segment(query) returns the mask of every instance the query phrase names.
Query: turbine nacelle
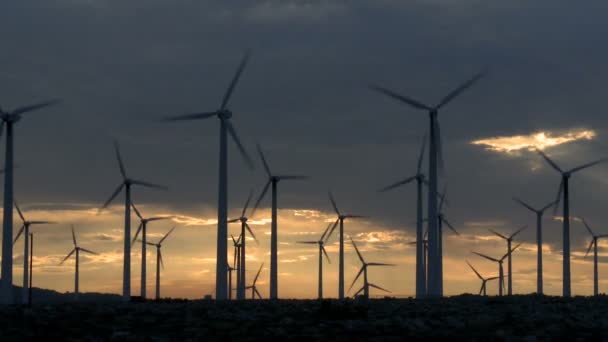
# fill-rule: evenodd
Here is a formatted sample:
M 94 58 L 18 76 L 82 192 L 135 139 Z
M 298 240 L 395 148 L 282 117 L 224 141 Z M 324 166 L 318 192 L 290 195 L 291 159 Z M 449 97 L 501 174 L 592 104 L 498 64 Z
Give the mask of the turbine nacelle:
M 227 109 L 221 109 L 217 111 L 217 114 L 218 118 L 223 119 L 230 119 L 233 115 L 232 111 L 231 111 Z

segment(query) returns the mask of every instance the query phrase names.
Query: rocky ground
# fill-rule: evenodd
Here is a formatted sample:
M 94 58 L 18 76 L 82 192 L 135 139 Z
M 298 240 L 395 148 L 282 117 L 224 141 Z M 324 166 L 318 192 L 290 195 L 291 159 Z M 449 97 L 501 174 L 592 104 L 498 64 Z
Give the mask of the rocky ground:
M 531 296 L 495 297 L 459 296 L 439 300 L 417 301 L 409 299 L 374 299 L 367 304 L 350 300 L 341 303 L 334 300 L 323 301 L 297 300 L 229 302 L 217 303 L 213 301 L 169 301 L 157 303 L 89 303 L 39 304 L 30 308 L 18 306 L 0 307 L 0 341 L 21 340 L 74 340 L 159 341 L 240 340 L 276 339 L 309 341 L 314 340 L 351 341 L 355 340 L 402 341 L 406 337 L 415 338 L 434 337 L 462 340 L 578 340 L 583 341 L 608 339 L 608 297 L 591 298 L 579 297 L 570 299 Z

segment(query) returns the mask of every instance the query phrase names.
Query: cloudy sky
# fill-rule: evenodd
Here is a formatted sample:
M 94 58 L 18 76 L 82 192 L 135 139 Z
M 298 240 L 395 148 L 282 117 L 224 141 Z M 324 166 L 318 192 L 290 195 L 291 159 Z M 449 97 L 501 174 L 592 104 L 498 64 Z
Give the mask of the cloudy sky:
M 439 0 L 390 1 L 288 0 L 277 1 L 109 0 L 11 0 L 0 3 L 0 107 L 7 109 L 51 98 L 63 99 L 62 105 L 26 115 L 16 126 L 16 159 L 15 194 L 28 218 L 57 220 L 60 224 L 36 228 L 35 286 L 71 292 L 73 284 L 73 262 L 56 266 L 71 249 L 69 225 L 75 224 L 81 246 L 100 252 L 100 256 L 82 258 L 81 291 L 121 291 L 122 244 L 122 209 L 119 201 L 99 216 L 96 211 L 121 180 L 112 148 L 112 138 L 120 141 L 128 175 L 169 186 L 168 192 L 134 188 L 134 200 L 145 215 L 177 215 L 173 221 L 150 225 L 150 240 L 158 239 L 174 225 L 179 226 L 164 246 L 163 295 L 197 298 L 214 291 L 218 140 L 218 120 L 170 124 L 158 122 L 164 116 L 216 109 L 244 51 L 250 47 L 254 53 L 231 102 L 234 124 L 257 166 L 250 172 L 231 141 L 229 145 L 229 201 L 231 217 L 238 214 L 251 188 L 258 193 L 266 180 L 253 146 L 262 144 L 273 172 L 309 174 L 309 182 L 283 182 L 279 186 L 280 297 L 315 297 L 317 250 L 294 243 L 316 238 L 334 217 L 326 192 L 331 188 L 342 210 L 369 216 L 366 220 L 348 222 L 346 227 L 369 260 L 399 264 L 394 270 L 372 270 L 371 281 L 400 295 L 414 294 L 414 252 L 415 192 L 413 185 L 382 195 L 377 189 L 414 173 L 420 142 L 428 127 L 428 116 L 368 90 L 368 83 L 380 84 L 430 104 L 438 102 L 447 92 L 486 66 L 490 70 L 486 77 L 440 112 L 450 206 L 444 212 L 462 236 L 445 235 L 445 292 L 449 294 L 478 291 L 479 283 L 464 261 L 468 259 L 485 275 L 494 275 L 497 266 L 469 253 L 473 250 L 497 256 L 507 247 L 488 232 L 488 228 L 507 233 L 526 223 L 531 227 L 519 236 L 524 245 L 514 256 L 514 291 L 524 293 L 535 290 L 534 216 L 511 201 L 514 195 L 540 207 L 554 199 L 560 179 L 531 148 L 540 147 L 566 169 L 607 155 L 604 82 L 608 77 L 605 17 L 608 3 L 598 0 L 576 5 L 562 0 L 519 1 Z M 583 171 L 571 179 L 571 213 L 584 217 L 598 233 L 608 232 L 604 204 L 607 165 Z M 546 293 L 561 294 L 561 224 L 548 215 L 544 221 Z M 573 293 L 588 294 L 592 292 L 592 262 L 583 258 L 590 237 L 580 222 L 572 221 Z M 251 223 L 261 243 L 248 250 L 249 277 L 262 263 L 269 264 L 269 202 L 267 198 Z M 337 249 L 335 236 L 328 250 L 333 263 L 326 268 L 326 294 L 337 295 Z M 360 265 L 350 247 L 346 256 L 346 281 L 349 286 Z M 15 246 L 15 283 L 21 284 L 22 241 Z M 139 248 L 133 248 L 133 291 L 139 291 Z M 263 295 L 268 294 L 268 268 L 264 266 L 259 285 Z M 608 261 L 607 246 L 600 242 L 601 262 Z M 154 269 L 154 259 L 150 253 L 148 268 Z M 600 292 L 608 288 L 608 281 L 600 283 Z

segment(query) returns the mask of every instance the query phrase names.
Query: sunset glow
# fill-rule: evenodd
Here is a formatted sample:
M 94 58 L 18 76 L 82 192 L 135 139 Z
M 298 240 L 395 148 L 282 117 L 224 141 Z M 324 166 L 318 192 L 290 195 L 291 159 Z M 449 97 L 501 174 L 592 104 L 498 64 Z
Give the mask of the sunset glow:
M 545 131 L 536 132 L 527 135 L 505 136 L 486 138 L 472 141 L 471 144 L 484 146 L 487 150 L 505 153 L 511 153 L 523 150 L 531 150 L 538 149 L 542 150 L 547 148 L 581 140 L 591 140 L 595 138 L 597 134 L 592 130 L 576 130 L 563 133 L 556 133 Z

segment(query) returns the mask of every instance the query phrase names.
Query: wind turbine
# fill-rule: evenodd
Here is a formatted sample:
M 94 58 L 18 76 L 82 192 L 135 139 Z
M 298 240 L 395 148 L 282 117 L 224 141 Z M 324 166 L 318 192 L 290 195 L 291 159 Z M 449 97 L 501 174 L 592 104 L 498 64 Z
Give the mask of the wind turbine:
M 512 241 L 516 235 L 517 235 L 522 231 L 528 227 L 525 225 L 513 233 L 508 237 L 493 230 L 489 228 L 489 231 L 503 239 L 507 242 L 507 252 L 511 250 Z M 507 289 L 507 293 L 509 296 L 512 295 L 512 258 L 509 252 L 508 261 L 508 275 L 507 280 L 508 284 Z
M 381 263 L 367 263 L 362 256 L 357 247 L 354 241 L 350 238 L 351 242 L 354 247 L 357 254 L 362 264 L 362 266 L 356 277 L 354 279 L 348 291 L 350 291 L 359 277 L 363 274 L 363 280 L 364 282 L 363 287 L 354 294 L 355 298 L 359 293 L 363 292 L 363 295 L 366 300 L 369 299 L 369 286 L 389 293 L 391 292 L 374 284 L 368 282 L 368 276 L 367 271 L 369 266 L 397 266 L 393 264 Z
M 261 149 L 260 145 L 257 145 L 257 149 L 268 177 L 268 180 L 256 202 L 253 210 L 254 214 L 271 185 L 272 185 L 272 195 L 271 230 L 271 252 L 270 275 L 270 299 L 278 299 L 278 246 L 277 239 L 278 241 L 277 202 L 277 185 L 280 180 L 305 180 L 309 177 L 298 175 L 273 175 L 268 165 Z
M 344 214 L 340 213 L 335 201 L 331 192 L 328 193 L 333 208 L 335 212 L 338 216 L 336 221 L 332 226 L 329 232 L 325 238 L 325 243 L 328 241 L 338 224 L 340 225 L 339 234 L 339 289 L 338 293 L 340 301 L 344 299 L 344 220 L 348 219 L 357 218 L 363 218 L 365 217 L 360 215 Z
M 438 214 L 437 207 L 438 178 L 437 175 L 437 162 L 439 162 L 439 167 L 442 168 L 443 163 L 440 127 L 438 119 L 438 111 L 447 104 L 479 80 L 486 72 L 482 71 L 456 88 L 445 96 L 437 105 L 433 106 L 426 105 L 421 102 L 399 94 L 386 88 L 371 84 L 370 88 L 380 93 L 397 100 L 413 108 L 428 111 L 430 120 L 429 155 L 429 174 L 428 216 L 429 246 L 429 256 L 428 295 L 432 297 L 440 297 L 443 280 L 441 279 L 440 264 L 437 246 L 439 242 L 438 237 L 438 230 L 436 218 Z
M 183 115 L 167 118 L 163 121 L 185 121 L 206 119 L 216 117 L 220 120 L 219 153 L 218 212 L 218 222 L 216 276 L 216 300 L 225 300 L 227 297 L 227 264 L 226 256 L 228 251 L 227 244 L 228 235 L 227 231 L 228 193 L 228 185 L 227 176 L 228 172 L 227 157 L 227 134 L 231 136 L 249 167 L 253 170 L 253 164 L 249 156 L 243 146 L 230 119 L 233 115 L 232 111 L 227 108 L 229 100 L 250 57 L 250 53 L 247 52 L 240 63 L 232 80 L 225 93 L 219 109 L 211 112 L 202 112 Z
M 504 278 L 503 263 L 505 258 L 514 251 L 522 244 L 520 242 L 519 244 L 509 251 L 503 256 L 499 259 L 493 258 L 483 254 L 476 252 L 473 251 L 472 253 L 487 259 L 491 261 L 497 262 L 499 266 L 499 288 L 498 295 L 501 296 L 503 295 L 504 283 Z
M 417 183 L 417 203 L 416 238 L 416 298 L 422 298 L 426 296 L 426 279 L 425 252 L 423 244 L 423 218 L 422 189 L 425 179 L 425 177 L 422 171 L 422 165 L 426 142 L 426 136 L 424 136 L 422 145 L 418 160 L 416 174 L 403 180 L 399 181 L 380 190 L 382 192 L 388 191 L 407 184 L 415 180 Z
M 123 288 L 122 295 L 124 301 L 129 301 L 131 294 L 131 271 L 130 273 L 131 265 L 130 259 L 131 255 L 131 219 L 130 210 L 132 202 L 131 199 L 131 186 L 136 185 L 163 190 L 167 190 L 167 187 L 134 179 L 128 178 L 126 171 L 120 152 L 118 142 L 114 141 L 114 147 L 121 175 L 123 180 L 108 200 L 102 206 L 99 211 L 100 212 L 108 206 L 119 194 L 124 187 L 125 191 L 125 220 L 124 243 L 123 272 Z
M 585 220 L 582 217 L 581 220 L 588 231 L 592 235 L 592 239 L 586 252 L 585 257 L 587 257 L 592 247 L 594 248 L 594 296 L 598 296 L 598 241 L 600 238 L 604 238 L 608 237 L 608 234 L 598 235 L 595 234 Z
M 255 295 L 257 295 L 259 299 L 262 299 L 262 297 L 258 290 L 257 291 L 256 283 L 258 279 L 264 264 L 262 263 L 253 281 L 252 285 L 246 287 L 246 289 L 251 289 L 251 293 L 252 295 L 251 299 L 253 300 L 255 299 Z
M 427 266 L 428 246 L 427 231 L 425 231 L 424 234 L 422 242 L 423 246 L 423 252 L 422 259 L 423 269 L 425 274 L 425 278 L 424 280 L 426 284 Z M 412 241 L 414 242 L 409 242 L 409 244 L 416 245 L 418 241 Z M 424 295 L 426 295 L 426 289 L 424 289 Z
M 28 288 L 29 286 L 29 279 L 28 281 L 29 274 L 28 270 L 29 266 L 29 250 L 30 244 L 29 240 L 30 236 L 30 226 L 35 225 L 48 224 L 52 224 L 55 222 L 47 221 L 29 221 L 25 219 L 16 201 L 14 201 L 15 207 L 23 223 L 21 227 L 13 241 L 13 246 L 17 241 L 22 234 L 24 237 L 24 254 L 23 275 L 22 302 L 24 304 L 28 302 L 29 292 Z
M 163 220 L 172 218 L 172 216 L 161 216 L 146 218 L 144 218 L 134 204 L 135 203 L 130 203 L 133 209 L 140 220 L 140 224 L 133 239 L 132 238 L 131 245 L 135 242 L 141 231 L 142 235 L 142 239 L 140 241 L 142 242 L 141 273 L 141 298 L 145 300 L 146 298 L 146 268 L 146 261 L 147 229 L 147 225 L 149 222 Z
M 494 280 L 499 278 L 498 276 L 494 277 L 486 278 L 482 277 L 478 271 L 467 261 L 466 262 L 473 271 L 482 282 L 481 287 L 479 293 L 479 295 L 487 296 L 486 285 L 488 281 Z
M 513 198 L 515 201 L 536 214 L 536 222 L 537 230 L 536 228 L 537 251 L 537 294 L 543 295 L 543 273 L 542 250 L 542 218 L 545 211 L 552 206 L 556 204 L 555 200 L 540 209 L 536 209 L 530 205 L 521 200 L 517 198 Z
M 571 297 L 570 253 L 570 228 L 569 205 L 569 180 L 572 174 L 574 173 L 606 161 L 608 158 L 600 159 L 571 169 L 567 171 L 563 171 L 559 166 L 544 153 L 540 150 L 536 150 L 545 160 L 550 166 L 560 173 L 561 177 L 561 180 L 555 204 L 555 210 L 556 210 L 563 192 L 563 276 L 563 297 Z
M 14 137 L 13 126 L 21 119 L 21 115 L 25 113 L 41 109 L 58 103 L 58 100 L 52 100 L 31 105 L 19 107 L 11 111 L 7 111 L 0 108 L 0 137 L 3 131 L 4 125 L 6 125 L 6 142 L 5 153 L 4 184 L 4 200 L 2 242 L 2 248 L 0 288 L 0 304 L 11 304 L 14 302 L 13 291 L 13 242 L 13 171 L 14 167 L 13 156 L 14 149 L 13 142 Z
M 255 242 L 259 245 L 259 243 L 253 232 L 251 228 L 247 223 L 248 219 L 245 215 L 252 197 L 251 191 L 244 206 L 239 218 L 234 219 L 227 222 L 232 223 L 241 222 L 241 232 L 239 238 L 239 258 L 237 278 L 237 299 L 244 300 L 246 296 L 245 292 L 246 276 L 245 269 L 246 271 L 246 231 L 248 231 L 253 238 Z
M 146 242 L 148 245 L 156 247 L 157 262 L 156 263 L 156 291 L 155 295 L 156 300 L 160 300 L 160 268 L 164 269 L 164 265 L 162 257 L 161 249 L 163 241 L 174 231 L 175 227 L 173 227 L 160 239 L 158 243 Z
M 461 235 L 459 233 L 453 226 L 446 218 L 443 212 L 443 207 L 446 200 L 445 196 L 446 196 L 447 189 L 444 187 L 443 193 L 441 194 L 438 212 L 437 225 L 439 242 L 437 246 L 438 248 L 437 255 L 438 253 L 439 269 L 438 267 L 439 279 L 442 280 L 440 284 L 440 296 L 443 296 L 443 224 L 447 225 L 450 230 L 457 235 Z
M 232 266 L 228 265 L 228 299 L 232 301 L 232 272 L 237 270 L 237 295 L 238 293 L 238 288 L 240 285 L 241 278 L 240 277 L 241 262 L 242 246 L 241 239 L 242 241 L 242 235 L 236 240 L 232 234 L 231 236 L 232 240 L 234 249 L 233 256 L 233 262 Z
M 327 253 L 324 246 L 324 238 L 328 231 L 331 226 L 331 223 L 325 230 L 322 235 L 318 241 L 299 241 L 296 243 L 305 244 L 315 244 L 319 246 L 319 265 L 318 288 L 318 299 L 323 299 L 323 253 L 330 264 L 331 262 Z
M 74 247 L 72 251 L 61 261 L 60 265 L 64 263 L 69 257 L 75 254 L 75 287 L 74 294 L 76 301 L 79 296 L 79 256 L 81 251 L 87 253 L 94 254 L 92 255 L 97 255 L 97 253 L 87 249 L 78 246 L 73 224 L 71 228 L 72 230 L 72 235 Z

